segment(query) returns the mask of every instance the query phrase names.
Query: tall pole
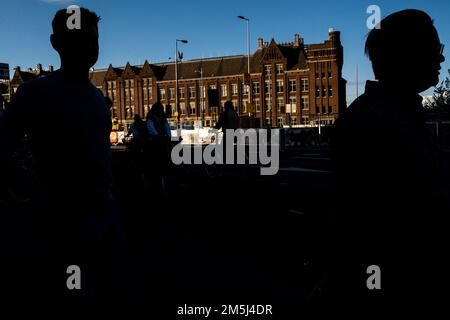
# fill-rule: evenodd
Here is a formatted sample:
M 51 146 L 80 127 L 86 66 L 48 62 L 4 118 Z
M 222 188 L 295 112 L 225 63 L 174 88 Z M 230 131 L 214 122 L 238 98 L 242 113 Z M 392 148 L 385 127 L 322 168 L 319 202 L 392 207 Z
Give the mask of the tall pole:
M 199 92 L 200 96 L 200 103 L 202 126 L 203 128 L 204 118 L 204 96 L 203 77 L 203 68 L 201 65 L 200 70 L 195 70 L 195 72 L 200 73 L 200 88 Z
M 250 27 L 249 25 L 250 19 L 243 16 L 238 16 L 236 17 L 240 19 L 246 21 L 246 25 L 247 49 L 247 65 L 248 81 L 249 81 L 246 86 L 247 90 L 248 100 L 249 106 L 252 101 L 251 100 L 251 91 L 250 64 Z M 249 111 L 249 115 L 250 117 L 250 113 Z
M 203 124 L 205 121 L 205 89 L 203 86 L 203 66 L 201 66 L 200 69 L 200 94 L 201 94 L 200 98 L 201 104 L 202 122 L 202 127 L 203 129 Z
M 179 112 L 178 95 L 178 40 L 176 40 L 175 60 L 175 107 L 177 118 L 177 130 L 179 127 L 179 122 L 180 116 Z
M 188 41 L 186 40 L 182 40 L 176 39 L 175 62 L 175 100 L 177 116 L 177 129 L 179 128 L 180 116 L 179 103 L 178 84 L 178 42 L 184 43 L 188 43 Z

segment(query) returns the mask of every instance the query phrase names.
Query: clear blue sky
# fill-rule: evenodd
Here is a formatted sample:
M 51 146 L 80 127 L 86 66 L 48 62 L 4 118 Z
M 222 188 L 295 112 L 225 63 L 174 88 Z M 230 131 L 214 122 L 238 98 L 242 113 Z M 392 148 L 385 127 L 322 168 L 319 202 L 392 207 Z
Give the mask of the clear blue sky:
M 371 3 L 380 6 L 383 17 L 395 11 L 408 8 L 422 9 L 431 15 L 440 34 L 441 40 L 447 46 L 444 54 L 448 59 L 443 66 L 442 77 L 447 74 L 445 70 L 450 68 L 450 0 L 385 0 L 381 1 L 369 0 L 327 0 L 313 1 L 293 0 L 275 1 L 231 0 L 225 1 L 203 0 L 182 1 L 140 0 L 115 1 L 107 0 L 18 0 L 14 1 L 0 0 L 0 28 L 1 32 L 0 51 L 0 62 L 6 62 L 12 66 L 33 67 L 38 63 L 59 67 L 59 58 L 50 46 L 51 20 L 57 9 L 73 4 L 84 6 L 97 12 L 102 18 L 100 25 L 100 36 L 101 54 L 95 68 L 107 67 L 111 63 L 115 66 L 124 66 L 128 60 L 131 64 L 142 64 L 146 58 L 153 63 L 165 61 L 174 54 L 175 39 L 184 38 L 189 40 L 189 44 L 179 46 L 186 59 L 192 59 L 215 56 L 241 54 L 246 54 L 245 22 L 237 19 L 236 15 L 243 15 L 251 19 L 251 49 L 255 50 L 258 36 L 269 41 L 272 37 L 279 42 L 292 41 L 294 33 L 298 33 L 304 38 L 306 43 L 316 43 L 324 41 L 327 37 L 328 27 L 341 31 L 345 57 L 344 68 L 344 76 L 349 82 L 347 87 L 348 101 L 355 99 L 355 65 L 359 65 L 360 93 L 363 89 L 365 80 L 373 78 L 369 62 L 363 52 L 364 43 L 367 32 L 366 21 L 368 17 L 366 10 Z

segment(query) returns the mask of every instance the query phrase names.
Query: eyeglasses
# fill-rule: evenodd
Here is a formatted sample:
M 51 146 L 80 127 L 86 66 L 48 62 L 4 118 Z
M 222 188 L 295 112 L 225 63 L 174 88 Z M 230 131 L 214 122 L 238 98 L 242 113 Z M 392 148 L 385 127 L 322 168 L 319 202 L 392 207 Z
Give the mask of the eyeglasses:
M 441 43 L 440 43 L 438 47 L 439 53 L 441 55 L 443 55 L 443 53 L 445 45 Z

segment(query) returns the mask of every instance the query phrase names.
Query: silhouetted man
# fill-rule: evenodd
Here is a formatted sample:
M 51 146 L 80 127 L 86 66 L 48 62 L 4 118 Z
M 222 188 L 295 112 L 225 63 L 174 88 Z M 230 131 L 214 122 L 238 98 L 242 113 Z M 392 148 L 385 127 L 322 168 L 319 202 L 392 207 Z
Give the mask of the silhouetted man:
M 368 35 L 365 50 L 371 61 L 376 81 L 367 81 L 365 93 L 355 100 L 336 123 L 332 146 L 336 177 L 337 205 L 336 226 L 333 240 L 336 244 L 333 271 L 335 299 L 351 311 L 363 305 L 369 310 L 375 310 L 389 306 L 397 309 L 407 305 L 405 312 L 414 310 L 435 297 L 436 289 L 446 273 L 441 269 L 443 254 L 440 250 L 443 232 L 440 221 L 446 213 L 440 171 L 441 167 L 439 151 L 427 129 L 423 114 L 422 99 L 419 93 L 437 84 L 439 80 L 440 63 L 444 61 L 443 48 L 432 20 L 426 13 L 416 10 L 404 10 L 390 15 L 381 21 L 381 28 L 372 30 Z M 366 281 L 371 274 L 367 274 L 367 267 L 377 265 L 381 270 L 381 290 L 369 290 Z M 372 277 L 371 284 L 377 280 Z
M 69 294 L 65 284 L 67 276 L 66 269 L 69 265 L 75 264 L 81 266 L 84 294 L 93 295 L 90 291 L 91 283 L 83 281 L 95 280 L 100 273 L 92 273 L 98 266 L 90 263 L 101 261 L 101 257 L 108 254 L 109 246 L 115 237 L 115 224 L 111 193 L 111 154 L 109 137 L 111 129 L 111 116 L 103 95 L 89 82 L 89 70 L 97 61 L 99 52 L 98 37 L 98 15 L 81 7 L 80 14 L 81 29 L 69 29 L 67 22 L 73 13 L 67 13 L 65 9 L 57 12 L 52 23 L 53 33 L 50 38 L 52 46 L 60 54 L 61 64 L 60 69 L 44 77 L 26 82 L 15 93 L 9 106 L 0 117 L 0 155 L 3 159 L 11 153 L 25 134 L 30 141 L 36 179 L 33 197 L 33 215 L 36 246 L 36 264 L 45 264 L 48 275 L 44 286 L 50 290 L 61 289 L 58 293 L 51 291 L 53 295 Z M 43 278 L 43 274 L 32 276 L 35 279 Z

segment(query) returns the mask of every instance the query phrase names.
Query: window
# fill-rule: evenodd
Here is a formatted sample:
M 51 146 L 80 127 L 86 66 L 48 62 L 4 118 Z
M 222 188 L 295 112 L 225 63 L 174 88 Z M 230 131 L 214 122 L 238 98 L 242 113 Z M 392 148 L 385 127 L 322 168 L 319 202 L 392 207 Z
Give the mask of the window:
M 183 87 L 181 88 L 179 88 L 179 97 L 180 99 L 184 99 L 185 97 L 185 88 Z
M 289 92 L 296 92 L 296 79 L 290 79 L 289 82 Z
M 260 83 L 258 82 L 253 82 L 253 93 L 254 95 L 259 94 L 260 94 Z
M 326 114 L 326 107 L 324 106 L 322 106 L 322 114 Z
M 245 99 L 242 101 L 243 111 L 245 113 L 247 112 L 247 108 L 248 104 L 249 103 L 247 99 Z M 233 104 L 235 108 L 236 110 L 237 108 L 237 104 L 236 106 L 233 102 Z
M 328 112 L 329 114 L 333 113 L 332 106 L 328 106 Z
M 325 97 L 327 96 L 327 91 L 326 87 L 323 87 L 322 89 L 323 93 L 322 96 Z
M 320 112 L 319 106 L 318 108 L 317 106 L 315 112 L 316 110 L 316 114 L 319 114 Z
M 319 87 L 317 87 L 316 90 L 316 98 L 319 98 L 321 93 L 321 91 Z
M 129 88 L 129 80 L 125 80 L 125 88 Z
M 260 99 L 255 99 L 254 101 L 256 112 L 260 112 L 261 110 L 261 106 Z
M 143 94 L 144 100 L 148 100 L 148 92 L 147 88 L 144 88 L 143 90 Z
M 150 106 L 148 105 L 144 105 L 144 114 L 147 115 L 150 110 Z
M 328 77 L 331 78 L 332 76 L 332 72 L 330 71 L 328 71 Z
M 244 83 L 242 83 L 242 92 L 243 94 L 247 94 L 248 92 L 248 85 Z
M 271 94 L 271 82 L 269 81 L 265 81 L 265 93 L 267 94 Z
M 236 99 L 232 100 L 232 103 L 236 111 L 238 110 L 238 100 L 234 100 Z
M 189 87 L 189 98 L 195 98 L 196 94 L 195 87 Z
M 323 70 L 321 74 L 323 79 L 324 77 L 325 79 L 325 72 Z
M 266 107 L 266 111 L 270 111 L 271 109 L 271 105 L 272 107 L 271 101 L 270 99 L 266 99 L 265 102 Z
M 264 67 L 264 71 L 266 75 L 270 75 L 271 73 L 271 65 L 265 65 Z
M 204 98 L 205 98 L 205 86 L 201 86 L 199 87 L 200 91 L 200 96 Z
M 222 97 L 226 97 L 228 96 L 227 89 L 227 84 L 221 84 L 220 88 L 221 94 Z
M 302 116 L 302 124 L 305 125 L 309 124 L 309 117 L 307 116 Z
M 283 122 L 284 124 L 283 118 L 277 118 L 277 126 L 279 127 L 283 127 Z
M 179 102 L 179 106 L 181 115 L 185 115 L 186 113 L 186 106 L 184 102 Z
M 304 92 L 308 92 L 309 90 L 309 80 L 307 78 L 303 78 L 302 80 L 301 78 L 301 91 Z
M 332 87 L 330 86 L 328 86 L 328 96 L 332 97 L 333 93 L 332 92 Z
M 284 99 L 281 97 L 277 97 L 276 101 L 278 109 L 278 112 L 283 113 L 284 111 Z
M 277 80 L 277 93 L 282 93 L 284 90 L 284 81 L 282 80 Z
M 175 99 L 175 88 L 169 88 L 169 99 Z
M 148 99 L 151 100 L 153 99 L 153 96 L 152 91 L 153 93 L 152 87 L 149 87 L 148 92 Z
M 309 97 L 307 96 L 302 96 L 301 99 L 302 109 L 304 110 L 308 110 L 309 108 Z
M 277 64 L 276 67 L 276 71 L 277 75 L 282 74 L 283 72 L 283 64 Z
M 296 98 L 290 98 L 289 101 L 289 105 L 290 106 L 286 105 L 286 113 L 295 113 L 297 112 L 296 105 L 297 107 L 297 102 Z
M 232 83 L 231 86 L 231 95 L 233 96 L 237 96 L 238 94 L 238 85 L 236 83 Z
M 166 100 L 166 91 L 165 89 L 161 89 L 159 90 L 160 96 L 160 100 Z
M 195 102 L 190 102 L 189 105 L 189 114 L 191 114 L 195 115 L 196 113 L 196 111 Z
M 319 74 L 317 71 L 315 74 L 315 78 L 318 79 L 319 79 Z

